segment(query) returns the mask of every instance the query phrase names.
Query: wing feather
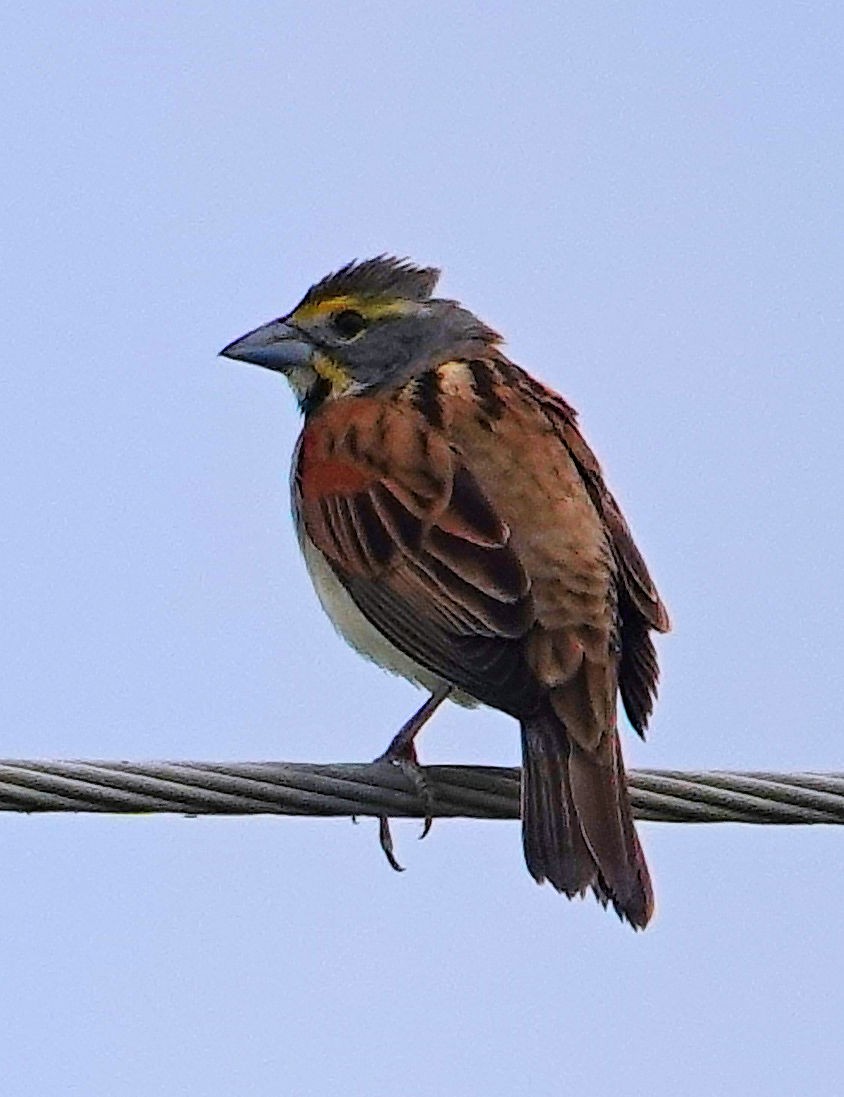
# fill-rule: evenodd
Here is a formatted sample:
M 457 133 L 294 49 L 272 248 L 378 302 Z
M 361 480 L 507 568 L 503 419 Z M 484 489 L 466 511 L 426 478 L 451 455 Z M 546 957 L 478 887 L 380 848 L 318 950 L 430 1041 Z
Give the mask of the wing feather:
M 617 502 L 605 483 L 600 464 L 579 430 L 575 411 L 564 399 L 513 365 L 508 364 L 516 383 L 540 405 L 563 443 L 569 451 L 592 501 L 609 535 L 618 570 L 618 595 L 621 653 L 618 671 L 618 684 L 625 710 L 632 725 L 640 735 L 644 734 L 656 698 L 659 674 L 655 650 L 648 631 L 668 632 L 671 626 L 669 616 Z
M 355 401 L 353 446 L 349 446 L 342 418 L 349 413 L 340 403 L 327 407 L 305 425 L 294 478 L 294 507 L 308 537 L 322 553 L 359 608 L 402 652 L 482 701 L 515 712 L 534 705 L 537 685 L 525 662 L 521 642 L 535 618 L 528 576 L 511 546 L 509 528 L 499 519 L 475 480 L 448 445 L 420 439 L 423 423 L 409 421 L 408 410 L 361 398 Z M 384 452 L 392 440 L 397 453 Z

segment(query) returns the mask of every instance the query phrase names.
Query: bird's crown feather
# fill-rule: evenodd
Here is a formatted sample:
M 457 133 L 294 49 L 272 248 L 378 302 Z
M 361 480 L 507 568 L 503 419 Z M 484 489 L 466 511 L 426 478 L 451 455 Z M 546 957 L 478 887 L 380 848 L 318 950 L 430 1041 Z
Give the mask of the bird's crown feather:
M 299 306 L 313 306 L 337 297 L 354 296 L 362 298 L 397 298 L 420 302 L 429 299 L 439 278 L 440 272 L 437 268 L 415 266 L 409 259 L 383 255 L 371 259 L 352 261 L 322 279 L 310 288 Z

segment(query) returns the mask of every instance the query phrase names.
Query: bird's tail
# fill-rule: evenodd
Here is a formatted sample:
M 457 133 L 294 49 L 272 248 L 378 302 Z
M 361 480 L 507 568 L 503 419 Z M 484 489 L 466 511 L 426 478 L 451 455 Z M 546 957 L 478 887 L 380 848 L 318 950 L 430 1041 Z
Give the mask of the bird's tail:
M 537 882 L 549 881 L 553 887 L 571 897 L 591 887 L 602 904 L 612 903 L 617 913 L 635 928 L 645 928 L 653 912 L 653 893 L 648 869 L 634 826 L 617 732 L 613 730 L 604 751 L 590 753 L 569 738 L 561 721 L 548 709 L 539 715 L 522 721 L 523 770 L 522 775 L 522 827 L 524 854 L 529 871 Z

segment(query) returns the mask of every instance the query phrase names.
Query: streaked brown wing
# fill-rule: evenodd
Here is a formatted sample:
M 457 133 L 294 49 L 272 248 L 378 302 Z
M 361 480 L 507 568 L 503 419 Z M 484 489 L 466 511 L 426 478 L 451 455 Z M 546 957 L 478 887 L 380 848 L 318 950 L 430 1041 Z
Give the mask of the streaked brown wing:
M 522 656 L 520 641 L 535 620 L 527 575 L 509 544 L 510 533 L 444 439 L 416 411 L 371 397 L 327 405 L 308 422 L 302 435 L 294 481 L 294 504 L 306 532 L 365 615 L 402 652 L 478 699 L 512 712 L 530 705 L 536 686 Z
M 621 657 L 618 674 L 621 697 L 630 722 L 639 734 L 643 734 L 653 709 L 658 680 L 658 665 L 655 649 L 649 634 L 650 629 L 666 633 L 670 628 L 670 620 L 628 526 L 614 497 L 605 484 L 600 464 L 578 429 L 576 412 L 562 398 L 513 366 L 519 377 L 519 382 L 542 407 L 569 451 L 591 498 L 609 534 L 618 570 Z

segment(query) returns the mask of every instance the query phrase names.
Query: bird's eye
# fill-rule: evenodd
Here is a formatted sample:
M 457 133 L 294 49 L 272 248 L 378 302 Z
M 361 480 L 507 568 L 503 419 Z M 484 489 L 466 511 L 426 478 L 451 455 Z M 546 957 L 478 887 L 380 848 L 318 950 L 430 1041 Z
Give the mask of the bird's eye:
M 345 339 L 350 339 L 359 334 L 366 326 L 366 319 L 358 312 L 351 309 L 345 309 L 336 314 L 332 319 L 333 326 L 340 336 Z

